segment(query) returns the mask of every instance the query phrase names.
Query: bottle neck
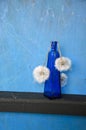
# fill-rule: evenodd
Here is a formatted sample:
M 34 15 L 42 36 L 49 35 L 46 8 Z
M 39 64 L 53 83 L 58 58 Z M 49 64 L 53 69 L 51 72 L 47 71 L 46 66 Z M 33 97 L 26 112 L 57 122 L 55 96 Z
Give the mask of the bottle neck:
M 51 50 L 53 51 L 57 51 L 57 41 L 53 41 L 51 44 Z

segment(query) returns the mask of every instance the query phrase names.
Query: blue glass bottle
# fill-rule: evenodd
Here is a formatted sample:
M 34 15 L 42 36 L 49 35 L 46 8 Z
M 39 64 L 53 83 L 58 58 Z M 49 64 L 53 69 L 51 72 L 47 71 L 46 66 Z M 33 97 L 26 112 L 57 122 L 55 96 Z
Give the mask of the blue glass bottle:
M 48 56 L 47 67 L 48 67 L 50 71 L 50 75 L 49 79 L 45 81 L 44 92 L 44 96 L 46 96 L 51 99 L 56 98 L 60 98 L 61 96 L 61 92 L 60 77 L 60 73 L 55 67 L 55 62 L 56 58 L 59 58 L 59 54 L 57 50 L 57 43 L 58 45 L 57 41 L 53 41 L 51 44 L 51 49 L 49 53 L 48 52 Z

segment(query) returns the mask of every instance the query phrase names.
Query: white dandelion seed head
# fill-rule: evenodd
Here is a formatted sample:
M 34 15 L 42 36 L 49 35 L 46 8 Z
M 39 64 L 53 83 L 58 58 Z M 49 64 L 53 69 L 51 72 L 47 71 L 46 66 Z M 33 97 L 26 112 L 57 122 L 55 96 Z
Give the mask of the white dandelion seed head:
M 43 83 L 44 82 L 49 78 L 50 72 L 48 68 L 44 66 L 37 66 L 33 71 L 33 76 L 35 80 L 39 83 Z
M 66 71 L 70 69 L 71 67 L 71 60 L 69 58 L 65 57 L 59 57 L 61 58 L 57 58 L 55 61 L 55 65 L 56 69 L 58 69 L 60 71 Z
M 61 74 L 60 79 L 61 83 L 61 87 L 63 87 L 67 84 L 68 76 L 66 74 L 62 73 Z

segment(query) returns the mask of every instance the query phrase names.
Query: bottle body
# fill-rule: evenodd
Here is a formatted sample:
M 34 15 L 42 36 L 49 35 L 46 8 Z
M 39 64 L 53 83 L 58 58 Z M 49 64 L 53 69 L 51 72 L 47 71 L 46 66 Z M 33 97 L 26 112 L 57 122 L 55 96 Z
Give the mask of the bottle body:
M 47 97 L 52 99 L 53 98 L 60 98 L 61 96 L 61 92 L 60 77 L 60 73 L 55 67 L 55 62 L 56 58 L 59 58 L 59 54 L 57 50 L 57 42 L 55 41 L 56 42 L 52 42 L 51 46 L 51 50 L 48 54 L 48 56 L 47 67 L 48 67 L 50 71 L 50 75 L 48 80 L 45 81 L 44 91 L 44 95 L 47 96 Z

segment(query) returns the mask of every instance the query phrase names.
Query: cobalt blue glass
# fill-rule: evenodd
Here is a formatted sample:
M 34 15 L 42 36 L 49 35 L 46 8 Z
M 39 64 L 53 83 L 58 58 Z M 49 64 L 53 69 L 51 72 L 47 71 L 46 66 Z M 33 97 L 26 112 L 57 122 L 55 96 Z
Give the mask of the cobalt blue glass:
M 47 67 L 48 67 L 50 71 L 50 75 L 48 80 L 45 81 L 44 90 L 44 96 L 45 96 L 51 99 L 56 98 L 60 98 L 61 96 L 61 92 L 60 77 L 60 73 L 55 67 L 55 62 L 56 58 L 59 58 L 59 54 L 57 50 L 57 45 L 58 45 L 57 41 L 53 41 L 51 44 L 51 49 L 49 53 L 48 52 L 48 56 Z

